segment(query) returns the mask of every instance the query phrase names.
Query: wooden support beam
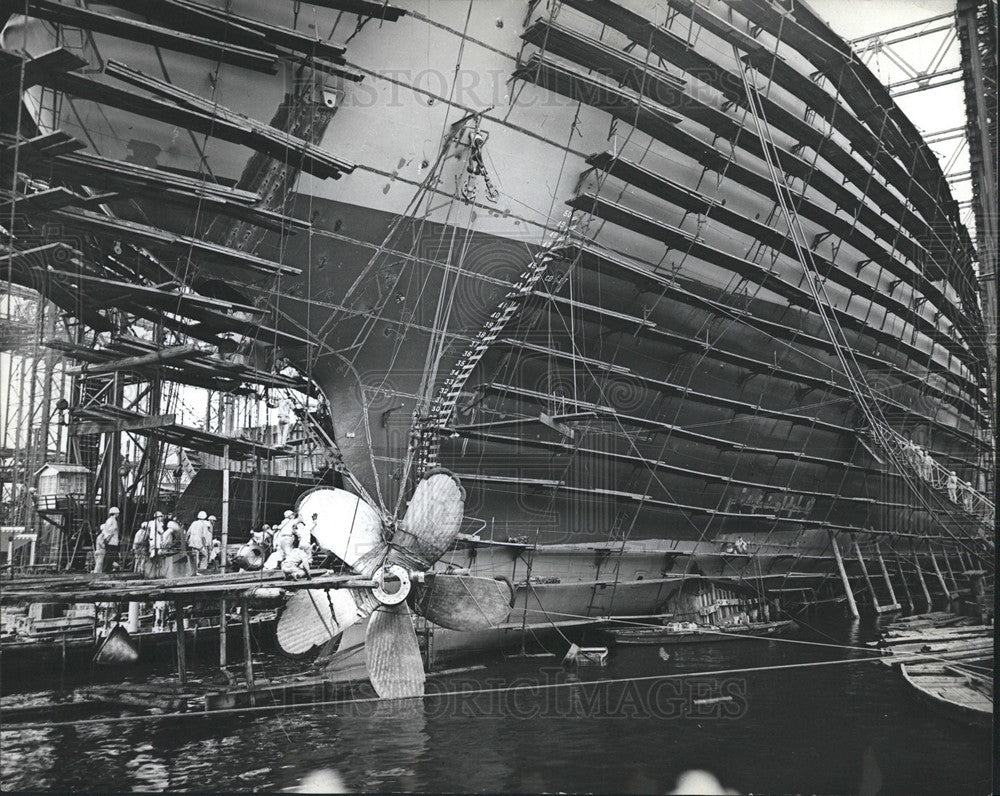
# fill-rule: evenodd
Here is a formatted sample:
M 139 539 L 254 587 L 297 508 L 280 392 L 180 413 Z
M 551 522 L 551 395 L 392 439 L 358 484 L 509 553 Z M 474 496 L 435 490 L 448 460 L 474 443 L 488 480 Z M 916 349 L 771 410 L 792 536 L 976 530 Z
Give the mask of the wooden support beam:
M 41 54 L 34 58 L 24 59 L 22 67 L 22 58 L 15 56 L 11 63 L 0 66 L 0 100 L 8 101 L 24 90 L 32 87 L 45 80 L 52 75 L 84 67 L 88 62 L 64 48 L 58 48 Z
M 53 211 L 68 206 L 79 206 L 86 200 L 67 188 L 60 186 L 25 194 L 18 193 L 0 203 L 0 216 L 9 219 L 12 210 L 19 216 L 28 217 L 36 213 Z
M 944 593 L 949 599 L 955 599 L 958 595 L 949 588 L 944 578 L 935 554 L 929 542 L 928 544 L 928 548 L 935 572 Z
M 952 568 L 951 562 L 950 562 L 947 549 L 943 549 L 943 556 L 945 563 L 945 567 L 948 571 L 952 581 L 952 586 L 955 593 L 957 595 L 959 591 L 959 585 L 955 573 Z
M 17 150 L 18 154 L 19 164 L 34 156 L 43 156 L 49 158 L 83 149 L 86 145 L 61 130 L 56 130 L 50 133 L 41 134 L 28 139 L 12 135 L 0 134 L 0 168 L 11 169 L 13 164 L 9 160 Z
M 227 443 L 223 449 L 224 460 L 222 475 L 221 545 L 221 551 L 220 566 L 221 572 L 225 573 L 227 565 L 228 530 L 230 507 L 230 447 Z M 227 652 L 226 601 L 222 599 L 220 609 L 220 669 L 225 669 Z
M 106 73 L 118 78 L 132 77 L 132 85 L 151 92 L 156 86 L 162 93 L 170 91 L 170 102 L 140 94 L 132 88 L 127 89 L 74 73 L 68 73 L 47 77 L 43 84 L 71 95 L 159 121 L 254 149 L 296 167 L 321 179 L 329 177 L 337 178 L 354 170 L 354 164 L 340 160 L 316 146 L 257 121 L 208 103 L 208 109 L 177 104 L 187 94 L 162 81 L 157 81 L 113 62 L 108 62 Z
M 932 605 L 932 600 L 927 583 L 924 577 L 922 569 L 919 562 L 919 555 L 914 546 L 913 551 L 914 562 L 919 580 L 924 594 L 926 603 L 929 609 Z
M 93 375 L 107 373 L 111 373 L 174 360 L 187 358 L 205 352 L 198 346 L 190 344 L 162 349 L 147 354 L 119 359 L 97 364 L 85 364 L 81 366 L 67 369 L 68 375 Z
M 877 542 L 875 544 L 875 550 L 889 595 L 891 602 L 890 606 L 887 606 L 887 610 L 899 610 L 901 607 L 896 597 L 894 588 L 891 581 L 886 564 Z
M 862 555 L 858 542 L 854 540 L 853 545 L 862 573 L 872 600 L 873 607 L 876 613 L 883 613 L 883 608 L 879 603 L 877 594 L 872 581 L 865 561 Z
M 196 11 L 197 4 L 181 2 L 174 0 L 103 0 L 103 4 L 113 6 L 134 13 L 140 14 L 160 24 L 185 33 L 197 33 L 202 36 L 243 46 L 256 50 L 266 51 L 270 48 L 265 37 L 249 28 L 237 23 L 235 15 L 226 15 L 228 19 L 224 22 L 206 11 Z
M 309 58 L 322 58 L 340 66 L 344 64 L 345 46 L 307 35 L 297 30 L 235 14 L 190 0 L 155 0 L 151 3 L 146 4 L 162 7 L 168 16 L 176 20 L 178 12 L 190 15 L 198 15 L 200 24 L 215 24 L 218 36 L 226 37 L 234 29 L 257 36 L 269 46 L 278 47 Z M 124 0 L 133 4 L 136 0 Z
M 834 532 L 830 532 L 830 541 L 837 567 L 845 592 L 849 607 L 852 617 L 856 619 L 860 617 L 857 605 L 847 574 L 843 559 Z
M 219 628 L 219 669 L 224 673 L 228 664 L 227 656 L 228 652 L 227 617 L 227 602 L 225 598 L 220 599 L 220 608 L 219 617 L 220 621 Z M 223 548 L 223 555 L 226 553 Z
M 911 594 L 904 570 L 903 569 L 901 560 L 898 554 L 895 554 L 895 560 L 896 568 L 906 596 L 908 608 L 911 611 L 915 609 L 915 603 Z
M 200 600 L 215 600 L 224 595 L 235 600 L 246 598 L 250 600 L 267 599 L 278 589 L 279 594 L 303 589 L 372 588 L 375 581 L 352 575 L 339 575 L 327 570 L 315 569 L 310 572 L 310 580 L 287 581 L 281 572 L 228 573 L 224 575 L 201 575 L 178 578 L 145 579 L 137 575 L 123 580 L 109 580 L 105 577 L 96 578 L 91 575 L 56 579 L 47 588 L 44 581 L 23 586 L 5 584 L 0 593 L 0 605 L 22 604 L 36 602 L 69 603 L 123 602 L 133 600 L 144 602 L 182 600 L 189 602 Z
M 184 609 L 181 600 L 174 601 L 175 611 L 176 639 L 176 651 L 179 682 L 182 687 L 186 684 L 186 646 L 184 620 Z
M 70 424 L 69 434 L 73 436 L 80 436 L 105 433 L 126 432 L 132 432 L 172 426 L 176 421 L 176 414 L 163 414 L 161 415 L 123 419 L 95 420 L 86 420 Z
M 242 626 L 244 661 L 244 672 L 251 705 L 255 705 L 254 677 L 248 603 L 245 599 L 241 601 L 240 607 L 242 619 Z
M 310 5 L 331 9 L 385 21 L 394 22 L 407 13 L 404 9 L 389 4 L 380 0 L 305 0 Z
M 272 75 L 277 73 L 277 58 L 276 54 L 202 37 L 189 31 L 182 35 L 170 29 L 124 17 L 104 14 L 87 9 L 63 4 L 49 0 L 29 0 L 28 15 L 55 24 L 78 28 L 133 42 L 139 42 L 216 62 L 221 62 Z
M 46 181 L 53 172 L 98 190 L 113 190 L 125 198 L 149 197 L 171 205 L 191 209 L 200 209 L 251 223 L 266 229 L 291 234 L 311 228 L 308 222 L 256 206 L 260 199 L 259 195 L 215 183 L 208 179 L 198 180 L 154 168 L 101 157 L 93 154 L 70 152 L 62 155 L 59 150 L 38 152 L 26 147 L 19 158 L 19 169 Z M 96 200 L 75 198 L 77 206 L 88 207 Z M 96 201 L 114 201 L 107 196 L 101 196 Z M 6 152 L 0 155 L 7 160 Z
M 270 275 L 278 274 L 291 275 L 301 275 L 301 269 L 275 262 L 191 236 L 177 234 L 147 225 L 85 210 L 54 210 L 50 215 L 57 222 L 117 241 L 128 240 L 158 251 L 167 251 L 182 256 L 194 253 L 202 263 L 213 261 L 219 264 L 238 267 Z

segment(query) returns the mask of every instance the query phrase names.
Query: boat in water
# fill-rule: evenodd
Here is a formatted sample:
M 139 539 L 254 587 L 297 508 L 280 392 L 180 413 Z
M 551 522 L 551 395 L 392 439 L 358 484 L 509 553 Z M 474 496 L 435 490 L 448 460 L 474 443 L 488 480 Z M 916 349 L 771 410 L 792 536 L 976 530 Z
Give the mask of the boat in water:
M 659 627 L 648 626 L 616 628 L 607 631 L 616 645 L 655 645 L 714 642 L 745 638 L 757 638 L 782 635 L 794 631 L 798 625 L 792 620 L 780 620 L 771 622 L 761 622 L 735 623 L 727 625 L 701 625 L 691 622 L 665 622 Z
M 922 663 L 900 664 L 899 669 L 902 678 L 922 700 L 942 712 L 964 723 L 979 727 L 992 727 L 994 710 L 993 669 L 992 660 L 985 658 L 978 660 L 947 663 Z
M 20 115 L 37 129 L 18 157 L 26 193 L 67 183 L 75 189 L 42 209 L 46 225 L 22 231 L 23 247 L 68 240 L 84 254 L 7 269 L 57 301 L 61 290 L 114 299 L 116 310 L 159 319 L 270 369 L 292 365 L 320 388 L 329 406 L 328 436 L 346 489 L 371 507 L 388 537 L 398 532 L 416 482 L 444 469 L 465 491 L 460 533 L 434 570 L 509 581 L 514 607 L 500 626 L 470 633 L 417 624 L 435 654 L 495 645 L 537 630 L 604 617 L 656 613 L 680 590 L 727 584 L 767 597 L 798 595 L 844 578 L 858 584 L 890 562 L 920 575 L 942 559 L 969 568 L 992 534 L 990 388 L 972 245 L 937 159 L 881 83 L 806 3 L 763 0 L 604 0 L 440 2 L 160 0 L 142 4 L 32 0 L 2 30 L 2 50 L 37 61 L 61 47 L 62 67 L 28 69 Z M 110 312 L 95 299 L 78 317 L 98 329 Z M 228 309 L 223 317 L 189 307 L 203 298 Z

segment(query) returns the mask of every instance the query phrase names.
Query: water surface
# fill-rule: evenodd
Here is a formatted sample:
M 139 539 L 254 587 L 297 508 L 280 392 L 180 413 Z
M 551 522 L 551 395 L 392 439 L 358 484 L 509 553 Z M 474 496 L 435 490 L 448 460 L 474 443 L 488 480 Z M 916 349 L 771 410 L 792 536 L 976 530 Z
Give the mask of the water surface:
M 846 649 L 802 646 L 775 641 L 736 641 L 665 648 L 645 647 L 613 649 L 608 667 L 565 671 L 555 658 L 520 658 L 492 661 L 485 669 L 443 677 L 430 685 L 437 694 L 420 701 L 389 703 L 361 702 L 337 708 L 298 708 L 247 716 L 203 716 L 129 724 L 116 722 L 1 732 L 0 786 L 4 789 L 97 790 L 278 790 L 295 788 L 310 773 L 333 770 L 349 790 L 668 792 L 684 769 L 703 768 L 715 773 L 724 785 L 742 792 L 849 792 L 982 794 L 990 792 L 991 742 L 989 731 L 972 729 L 935 713 L 914 698 L 895 670 L 873 662 L 729 673 L 724 670 L 860 658 L 863 653 Z M 870 631 L 840 623 L 807 630 L 809 639 L 857 645 Z M 685 672 L 709 672 L 693 678 L 629 680 Z M 606 679 L 628 680 L 605 685 L 587 683 Z M 476 691 L 512 687 L 520 690 L 485 693 Z M 530 690 L 527 686 L 541 683 L 559 687 Z M 696 704 L 720 696 L 728 701 Z

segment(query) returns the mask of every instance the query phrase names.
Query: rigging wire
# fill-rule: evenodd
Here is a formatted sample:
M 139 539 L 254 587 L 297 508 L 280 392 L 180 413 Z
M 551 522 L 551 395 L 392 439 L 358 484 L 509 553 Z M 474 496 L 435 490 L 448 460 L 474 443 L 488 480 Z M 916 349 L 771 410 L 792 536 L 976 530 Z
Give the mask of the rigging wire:
M 649 675 L 587 680 L 528 683 L 493 688 L 463 689 L 452 691 L 433 691 L 425 694 L 384 699 L 379 697 L 361 697 L 343 700 L 323 700 L 306 703 L 266 705 L 250 707 L 131 716 L 119 716 L 95 719 L 12 724 L 5 724 L 3 732 L 100 725 L 131 724 L 142 722 L 197 718 L 209 720 L 228 715 L 242 715 L 286 711 L 290 708 L 335 708 L 363 704 L 425 700 L 474 696 L 486 694 L 504 694 L 618 685 L 633 683 L 647 683 L 703 677 L 712 677 L 800 670 L 885 661 L 883 656 L 814 661 L 686 672 L 674 672 Z M 905 663 L 947 659 L 925 653 L 894 656 L 894 663 Z
M 846 337 L 825 287 L 825 283 L 818 275 L 818 270 L 809 250 L 800 238 L 802 232 L 797 217 L 786 201 L 787 186 L 780 177 L 771 152 L 771 140 L 757 91 L 749 76 L 750 65 L 742 65 L 740 69 L 745 91 L 748 97 L 758 135 L 763 144 L 763 151 L 776 196 L 789 227 L 793 232 L 793 242 L 805 271 L 806 282 L 828 335 L 833 343 L 842 368 L 856 397 L 858 406 L 864 415 L 875 439 L 896 467 L 919 501 L 953 540 L 984 561 L 985 556 L 956 535 L 928 504 L 919 487 L 910 475 L 903 459 L 892 444 L 899 435 L 889 426 L 879 404 L 870 395 L 872 390 L 851 348 L 842 342 Z M 734 44 L 734 56 L 739 57 Z

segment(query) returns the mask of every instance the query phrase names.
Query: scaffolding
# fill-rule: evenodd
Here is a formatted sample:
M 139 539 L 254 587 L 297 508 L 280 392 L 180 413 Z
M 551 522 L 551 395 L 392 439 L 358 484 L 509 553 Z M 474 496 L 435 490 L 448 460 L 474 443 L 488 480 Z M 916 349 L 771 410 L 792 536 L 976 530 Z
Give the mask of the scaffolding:
M 146 23 L 65 4 L 33 4 L 27 13 L 55 26 L 57 48 L 37 56 L 0 51 L 0 94 L 11 99 L 39 86 L 44 120 L 23 105 L 0 126 L 0 161 L 3 240 L 0 258 L 5 285 L 0 361 L 3 371 L 3 524 L 27 530 L 58 529 L 37 551 L 41 559 L 60 568 L 80 565 L 104 511 L 118 506 L 125 536 L 163 502 L 161 492 L 190 479 L 206 461 L 260 474 L 261 462 L 307 454 L 310 472 L 331 464 L 332 439 L 315 429 L 324 425 L 310 399 L 318 393 L 308 378 L 287 368 L 277 355 L 280 345 L 304 346 L 308 341 L 278 328 L 268 297 L 276 281 L 300 271 L 256 254 L 266 233 L 275 235 L 279 252 L 286 237 L 310 229 L 309 223 L 285 214 L 289 194 L 300 173 L 336 178 L 354 167 L 316 145 L 336 107 L 336 89 L 326 87 L 327 77 L 356 82 L 363 76 L 345 66 L 345 47 L 225 12 L 177 8 Z M 248 147 L 254 152 L 236 186 L 219 183 L 208 170 L 196 176 L 104 157 L 60 129 L 63 97 L 69 95 Z M 119 63 L 106 62 L 102 82 L 78 70 L 94 61 L 93 32 L 120 38 L 152 37 L 158 47 L 274 74 L 281 59 L 295 66 L 298 77 L 269 124 L 254 120 Z M 33 474 L 47 461 L 79 465 L 92 474 L 84 493 L 68 501 L 31 499 Z M 267 438 L 267 406 L 275 395 L 297 394 L 298 440 Z M 262 290 L 245 299 L 203 275 L 211 263 L 254 275 Z M 187 404 L 196 387 L 204 390 L 205 404 L 192 412 Z M 168 451 L 176 451 L 174 472 L 164 472 Z M 137 217 L 133 210 L 143 203 L 158 211 Z M 240 430 L 257 425 L 256 435 L 245 438 Z

